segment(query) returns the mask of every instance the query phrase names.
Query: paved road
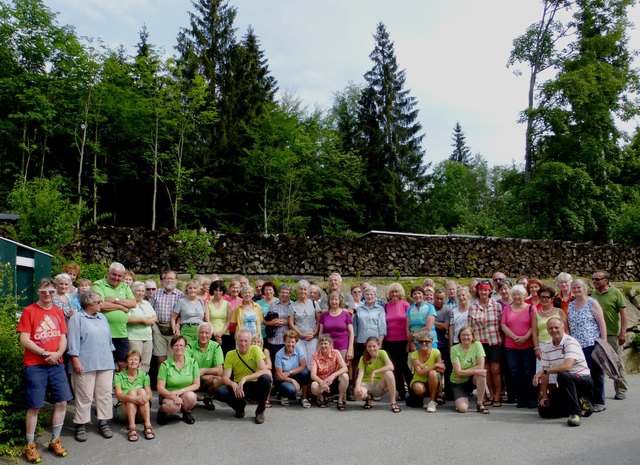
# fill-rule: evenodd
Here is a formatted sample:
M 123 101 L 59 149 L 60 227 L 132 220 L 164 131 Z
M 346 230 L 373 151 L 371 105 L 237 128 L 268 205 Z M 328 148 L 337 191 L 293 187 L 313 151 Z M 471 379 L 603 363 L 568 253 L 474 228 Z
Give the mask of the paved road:
M 289 463 L 304 464 L 443 464 L 458 463 L 481 464 L 615 464 L 638 464 L 640 460 L 640 375 L 630 376 L 630 394 L 626 401 L 613 401 L 611 380 L 607 385 L 607 410 L 584 420 L 579 428 L 567 427 L 566 419 L 541 420 L 535 411 L 518 409 L 510 405 L 493 410 L 489 416 L 475 413 L 457 414 L 450 402 L 432 415 L 421 409 L 404 408 L 400 414 L 390 413 L 388 401 L 375 402 L 372 410 L 363 410 L 361 402 L 349 403 L 347 412 L 338 412 L 334 405 L 326 409 L 303 409 L 297 405 L 284 408 L 277 403 L 268 411 L 265 425 L 254 425 L 251 405 L 247 409 L 247 417 L 241 420 L 235 419 L 232 410 L 218 402 L 216 412 L 207 412 L 200 406 L 193 412 L 197 422 L 190 426 L 178 420 L 156 429 L 157 439 L 148 442 L 142 438 L 136 443 L 127 442 L 125 425 L 115 424 L 113 428 L 115 435 L 111 440 L 104 440 L 92 427 L 88 428 L 88 441 L 82 444 L 74 440 L 70 414 L 67 418 L 63 439 L 70 455 L 62 460 L 43 450 L 43 464 L 74 465 L 103 465 L 200 464 L 222 463 L 226 465 L 258 463 L 263 464 Z M 49 438 L 46 432 L 39 437 L 40 447 Z

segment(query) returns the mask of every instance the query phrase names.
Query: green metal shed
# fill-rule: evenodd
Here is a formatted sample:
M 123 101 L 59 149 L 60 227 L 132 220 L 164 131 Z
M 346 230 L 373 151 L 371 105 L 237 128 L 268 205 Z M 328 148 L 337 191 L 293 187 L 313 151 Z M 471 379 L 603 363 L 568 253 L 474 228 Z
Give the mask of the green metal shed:
M 21 308 L 37 300 L 36 291 L 36 284 L 41 278 L 51 276 L 52 255 L 6 238 L 0 236 L 0 263 L 4 264 L 8 263 L 9 267 L 12 272 L 13 289 L 7 289 L 7 284 L 6 280 L 0 283 L 0 292 L 10 292 L 18 297 L 18 303 Z

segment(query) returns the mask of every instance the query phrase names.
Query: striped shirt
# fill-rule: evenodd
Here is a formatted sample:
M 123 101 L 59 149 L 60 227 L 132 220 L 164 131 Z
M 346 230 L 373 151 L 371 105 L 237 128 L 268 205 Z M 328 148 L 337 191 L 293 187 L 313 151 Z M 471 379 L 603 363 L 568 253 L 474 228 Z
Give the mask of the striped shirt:
M 568 358 L 574 360 L 574 364 L 570 368 L 569 373 L 581 376 L 590 376 L 590 371 L 586 362 L 584 354 L 580 345 L 576 339 L 568 334 L 564 334 L 562 339 L 556 347 L 553 343 L 553 339 L 549 342 L 540 345 L 542 367 L 546 369 L 550 367 L 560 365 Z M 556 383 L 555 375 L 550 375 L 550 383 Z
M 501 330 L 502 308 L 499 303 L 490 298 L 487 306 L 483 307 L 478 300 L 474 302 L 468 312 L 468 326 L 474 330 L 476 339 L 482 343 L 491 346 L 502 345 L 503 340 Z

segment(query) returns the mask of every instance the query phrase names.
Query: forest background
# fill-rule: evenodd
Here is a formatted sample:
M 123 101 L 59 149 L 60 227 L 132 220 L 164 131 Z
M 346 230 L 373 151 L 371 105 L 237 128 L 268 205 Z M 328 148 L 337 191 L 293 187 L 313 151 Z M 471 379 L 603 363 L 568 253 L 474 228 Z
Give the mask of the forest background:
M 271 74 L 266 53 L 252 28 L 239 32 L 234 25 L 238 6 L 226 0 L 194 0 L 190 6 L 190 23 L 178 31 L 175 54 L 161 55 L 143 26 L 133 52 L 79 37 L 72 26 L 60 24 L 43 0 L 1 0 L 0 5 L 0 169 L 4 180 L 0 188 L 0 211 L 14 211 L 22 216 L 14 238 L 56 254 L 77 228 L 93 223 L 134 226 L 300 235 L 347 235 L 377 229 L 419 233 L 460 234 L 640 244 L 640 132 L 619 129 L 639 114 L 639 79 L 627 38 L 632 26 L 627 15 L 635 0 L 540 0 L 540 16 L 513 43 L 508 65 L 529 81 L 528 104 L 520 114 L 525 133 L 524 163 L 490 167 L 482 154 L 472 152 L 460 123 L 452 127 L 450 157 L 434 165 L 423 148 L 425 135 L 417 118 L 419 103 L 406 86 L 406 73 L 398 62 L 391 33 L 381 21 L 374 29 L 370 68 L 359 83 L 349 83 L 335 92 L 332 108 L 310 110 L 296 94 L 279 92 L 277 78 Z

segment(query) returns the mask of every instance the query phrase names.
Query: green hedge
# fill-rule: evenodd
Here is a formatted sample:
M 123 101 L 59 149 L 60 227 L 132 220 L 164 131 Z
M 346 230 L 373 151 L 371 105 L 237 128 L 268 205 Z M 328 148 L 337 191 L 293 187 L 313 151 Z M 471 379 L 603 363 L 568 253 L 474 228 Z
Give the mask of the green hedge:
M 24 409 L 23 350 L 19 343 L 19 338 L 16 332 L 17 324 L 16 312 L 18 308 L 15 297 L 4 292 L 0 297 L 0 433 L 0 455 L 14 455 L 16 451 L 16 446 L 24 443 L 23 435 L 25 414 Z M 9 263 L 0 264 L 0 282 L 10 285 L 4 289 L 12 289 L 11 281 L 12 277 Z

